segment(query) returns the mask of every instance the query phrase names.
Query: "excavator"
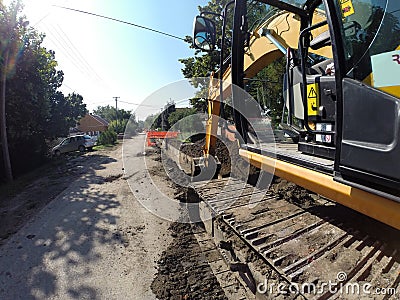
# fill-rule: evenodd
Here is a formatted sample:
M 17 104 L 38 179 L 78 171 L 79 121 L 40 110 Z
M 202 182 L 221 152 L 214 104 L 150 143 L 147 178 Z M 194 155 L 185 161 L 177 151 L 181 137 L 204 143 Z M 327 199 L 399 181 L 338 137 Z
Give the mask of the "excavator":
M 214 156 L 219 123 L 218 119 L 224 108 L 224 96 L 230 95 L 233 110 L 234 132 L 238 139 L 240 156 L 259 169 L 272 172 L 278 176 L 383 223 L 400 230 L 400 2 L 396 0 L 235 0 L 227 3 L 220 16 L 223 20 L 222 28 L 216 28 L 215 13 L 204 12 L 195 18 L 194 25 L 193 46 L 203 51 L 217 51 L 217 29 L 222 31 L 220 50 L 220 69 L 212 75 L 220 81 L 211 81 L 209 89 L 208 112 L 204 158 Z M 242 113 L 246 102 L 233 87 L 245 88 L 247 82 L 270 63 L 282 57 L 286 58 L 285 74 L 283 74 L 283 112 L 279 127 L 286 139 L 275 138 L 274 144 L 259 138 L 256 142 L 249 121 Z M 267 16 L 253 29 L 249 30 L 248 10 L 255 2 L 264 4 L 274 13 Z M 224 41 L 229 9 L 233 16 L 230 41 Z

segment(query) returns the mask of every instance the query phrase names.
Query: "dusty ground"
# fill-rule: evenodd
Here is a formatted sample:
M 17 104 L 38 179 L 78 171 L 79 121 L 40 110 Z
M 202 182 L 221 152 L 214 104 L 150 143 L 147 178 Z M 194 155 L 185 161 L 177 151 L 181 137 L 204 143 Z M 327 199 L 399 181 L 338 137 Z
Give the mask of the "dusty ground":
M 84 169 L 84 164 L 88 161 L 87 156 L 90 155 L 90 161 L 100 164 L 107 161 L 106 153 L 92 152 L 80 157 L 75 153 L 55 159 L 41 168 L 30 173 L 18 179 L 11 184 L 0 187 L 0 229 L 0 245 L 4 244 L 7 238 L 19 230 L 27 221 L 64 190 L 79 176 L 89 171 Z
M 167 229 L 170 223 L 160 219 L 145 210 L 135 199 L 122 175 L 121 146 L 111 151 L 97 152 L 90 153 L 70 162 L 70 169 L 78 172 L 64 172 L 61 168 L 59 176 L 64 178 L 60 183 L 61 193 L 54 198 L 57 182 L 52 182 L 52 176 L 39 179 L 16 198 L 29 200 L 24 203 L 39 201 L 38 207 L 48 204 L 31 219 L 15 234 L 8 238 L 0 249 L 0 299 L 155 299 L 150 287 L 156 269 L 156 262 L 162 251 L 166 249 L 171 239 Z M 33 213 L 24 214 L 24 210 L 16 207 L 25 202 L 21 199 L 13 210 L 18 211 L 21 217 L 16 219 L 18 226 L 22 225 L 21 218 L 27 220 Z M 47 196 L 49 200 L 39 199 Z
M 152 149 L 146 149 L 146 154 L 134 152 L 132 143 L 124 146 L 124 155 L 128 157 L 128 161 L 125 165 L 125 170 L 128 182 L 138 200 L 156 215 L 163 219 L 167 219 L 171 222 L 167 232 L 172 236 L 172 241 L 157 260 L 157 272 L 151 284 L 151 289 L 158 299 L 227 299 L 209 265 L 207 256 L 203 255 L 197 240 L 194 235 L 194 230 L 198 226 L 188 223 L 189 217 L 185 202 L 185 189 L 179 186 L 170 179 L 180 177 L 180 182 L 184 181 L 186 175 L 181 172 L 171 160 L 162 161 L 160 151 Z M 145 169 L 138 167 L 142 162 L 146 165 Z
M 157 216 L 157 211 L 149 212 L 139 201 L 151 200 L 156 205 L 159 200 L 155 192 L 160 186 L 163 194 L 173 200 L 172 204 L 160 205 L 156 208 L 167 213 L 182 209 L 182 204 L 174 198 L 178 195 L 172 182 L 167 182 L 157 153 L 149 153 L 145 156 L 141 155 L 144 137 L 139 135 L 130 141 L 134 148 L 130 152 L 124 149 L 125 165 L 122 158 L 121 145 L 111 150 L 93 152 L 61 163 L 45 172 L 25 188 L 23 192 L 2 202 L 1 211 L 0 280 L 0 299 L 199 299 L 206 295 L 211 299 L 224 299 L 224 294 L 204 260 L 200 268 L 195 267 L 200 250 L 189 225 L 181 225 L 168 218 Z M 139 162 L 146 159 L 145 170 Z

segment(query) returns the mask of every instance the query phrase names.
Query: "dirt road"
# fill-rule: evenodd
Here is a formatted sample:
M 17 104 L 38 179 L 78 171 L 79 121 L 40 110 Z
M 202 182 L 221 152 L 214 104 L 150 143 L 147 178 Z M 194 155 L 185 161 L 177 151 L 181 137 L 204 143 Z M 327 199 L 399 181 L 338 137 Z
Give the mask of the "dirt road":
M 0 299 L 155 299 L 150 287 L 156 271 L 156 262 L 172 240 L 167 230 L 170 222 L 162 219 L 147 211 L 134 197 L 124 177 L 129 176 L 131 188 L 135 191 L 135 182 L 140 183 L 135 177 L 140 173 L 123 176 L 121 146 L 107 153 L 97 155 L 95 159 L 88 154 L 80 158 L 81 176 L 70 183 L 68 187 L 29 221 L 15 234 L 7 239 L 4 245 L 0 247 Z M 132 144 L 137 146 L 137 153 L 143 152 L 144 136 L 139 136 L 132 139 Z M 142 157 L 131 157 L 133 166 Z M 166 187 L 166 192 L 174 193 Z

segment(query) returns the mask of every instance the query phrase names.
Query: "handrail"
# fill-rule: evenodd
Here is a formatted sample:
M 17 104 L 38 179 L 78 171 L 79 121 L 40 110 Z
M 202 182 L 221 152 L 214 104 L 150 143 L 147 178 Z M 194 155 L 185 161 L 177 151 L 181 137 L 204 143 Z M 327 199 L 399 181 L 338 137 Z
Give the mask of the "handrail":
M 302 98 L 304 114 L 304 125 L 307 131 L 312 134 L 320 134 L 329 135 L 333 136 L 337 132 L 333 131 L 313 130 L 309 125 L 308 122 L 309 115 L 308 117 L 307 94 L 307 85 L 306 62 L 306 56 L 304 52 L 304 40 L 307 34 L 313 30 L 322 26 L 327 25 L 327 21 L 326 20 L 308 27 L 301 31 L 299 38 L 299 47 L 301 64 L 302 82 Z

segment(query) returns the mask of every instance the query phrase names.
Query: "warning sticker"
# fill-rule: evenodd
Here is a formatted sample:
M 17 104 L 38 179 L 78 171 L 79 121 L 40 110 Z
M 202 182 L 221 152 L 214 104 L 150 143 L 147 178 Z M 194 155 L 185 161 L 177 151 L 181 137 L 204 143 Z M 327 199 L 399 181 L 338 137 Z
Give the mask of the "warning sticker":
M 347 17 L 355 13 L 354 7 L 352 1 L 353 0 L 339 0 L 341 7 L 343 17 Z
M 308 111 L 308 115 L 311 116 L 316 116 L 318 115 L 319 101 L 318 87 L 318 83 L 307 84 L 307 97 Z

